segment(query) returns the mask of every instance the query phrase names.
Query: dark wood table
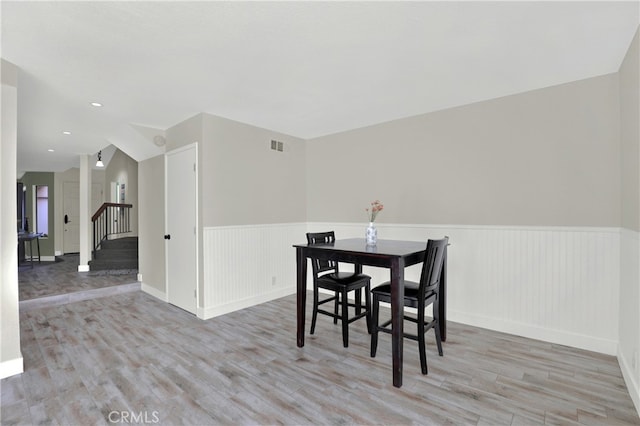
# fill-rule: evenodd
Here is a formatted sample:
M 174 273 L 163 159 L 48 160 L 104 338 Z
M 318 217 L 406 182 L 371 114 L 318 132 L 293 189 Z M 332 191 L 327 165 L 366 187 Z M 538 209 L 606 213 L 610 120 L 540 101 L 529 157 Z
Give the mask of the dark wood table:
M 362 265 L 389 268 L 390 273 L 392 300 L 391 304 L 392 328 L 393 386 L 402 387 L 403 341 L 403 325 L 404 306 L 403 302 L 404 286 L 404 268 L 424 261 L 427 242 L 388 240 L 378 240 L 377 246 L 367 246 L 365 239 L 346 239 L 337 240 L 331 244 L 320 244 L 316 245 L 302 244 L 293 245 L 296 249 L 297 273 L 297 347 L 304 347 L 307 282 L 307 258 L 316 258 L 354 264 L 356 272 L 362 272 Z M 445 250 L 445 261 L 442 273 L 439 306 L 441 338 L 446 341 L 446 252 Z

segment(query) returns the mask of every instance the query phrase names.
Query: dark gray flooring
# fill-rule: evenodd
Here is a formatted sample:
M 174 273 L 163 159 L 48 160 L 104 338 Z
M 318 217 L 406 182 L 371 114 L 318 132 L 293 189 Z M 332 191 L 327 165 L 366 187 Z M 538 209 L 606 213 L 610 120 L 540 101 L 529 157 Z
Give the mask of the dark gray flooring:
M 369 338 L 363 320 L 350 325 L 350 348 L 342 348 L 340 328 L 325 317 L 319 317 L 316 335 L 307 337 L 304 349 L 295 346 L 295 296 L 291 296 L 205 321 L 139 291 L 135 274 L 101 275 L 77 272 L 78 256 L 70 255 L 59 262 L 20 268 L 21 340 L 26 372 L 0 381 L 0 424 L 48 424 L 77 425 L 127 423 L 206 425 L 233 424 L 407 424 L 534 425 L 538 424 L 639 425 L 640 421 L 624 383 L 615 357 L 498 333 L 450 322 L 444 357 L 438 357 L 431 334 L 428 348 L 429 376 L 421 375 L 416 343 L 405 341 L 404 385 L 400 390 L 391 385 L 390 336 L 381 334 L 377 358 L 369 358 Z
M 305 348 L 296 348 L 295 295 L 205 321 L 137 290 L 129 293 L 21 312 L 21 339 L 26 372 L 1 381 L 1 425 L 24 424 L 82 425 L 145 422 L 171 425 L 302 424 L 469 425 L 636 425 L 640 422 L 614 357 L 451 323 L 443 357 L 438 357 L 431 333 L 428 342 L 429 376 L 421 375 L 416 343 L 405 341 L 404 386 L 399 390 L 391 385 L 391 336 L 381 334 L 377 358 L 369 358 L 369 337 L 363 320 L 350 325 L 350 348 L 342 348 L 340 327 L 326 317 L 319 318 L 315 336 L 307 336 Z
M 23 301 L 75 293 L 127 284 L 137 283 L 137 271 L 122 271 L 116 274 L 108 274 L 104 272 L 78 272 L 79 256 L 75 253 L 57 257 L 58 262 L 34 262 L 33 269 L 29 263 L 19 265 L 19 300 Z

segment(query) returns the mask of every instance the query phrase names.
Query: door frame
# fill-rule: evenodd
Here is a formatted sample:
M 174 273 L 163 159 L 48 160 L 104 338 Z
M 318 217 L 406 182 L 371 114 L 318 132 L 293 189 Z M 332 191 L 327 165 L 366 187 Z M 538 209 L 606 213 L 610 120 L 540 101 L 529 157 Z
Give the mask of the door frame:
M 181 152 L 194 149 L 195 165 L 195 225 L 196 229 L 195 236 L 195 265 L 196 269 L 195 273 L 196 287 L 196 305 L 194 314 L 198 317 L 202 317 L 197 313 L 201 312 L 200 307 L 200 271 L 199 246 L 200 242 L 199 215 L 199 162 L 198 141 L 193 143 L 174 149 L 165 153 L 164 158 L 165 173 L 164 174 L 164 191 L 165 195 L 164 216 L 164 233 L 166 236 L 169 232 L 169 216 L 168 211 L 170 203 L 168 191 L 168 178 L 169 156 Z M 165 301 L 169 304 L 169 264 L 168 241 L 165 239 L 165 249 L 164 253 L 165 259 Z

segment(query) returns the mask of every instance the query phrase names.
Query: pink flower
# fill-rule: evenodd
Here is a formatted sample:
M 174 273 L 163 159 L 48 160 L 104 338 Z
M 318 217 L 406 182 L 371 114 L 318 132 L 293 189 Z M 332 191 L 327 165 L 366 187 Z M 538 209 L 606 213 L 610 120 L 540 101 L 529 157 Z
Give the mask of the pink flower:
M 374 200 L 376 201 L 371 202 L 371 207 L 365 209 L 366 212 L 370 222 L 374 222 L 376 217 L 380 211 L 384 210 L 384 205 L 378 200 Z

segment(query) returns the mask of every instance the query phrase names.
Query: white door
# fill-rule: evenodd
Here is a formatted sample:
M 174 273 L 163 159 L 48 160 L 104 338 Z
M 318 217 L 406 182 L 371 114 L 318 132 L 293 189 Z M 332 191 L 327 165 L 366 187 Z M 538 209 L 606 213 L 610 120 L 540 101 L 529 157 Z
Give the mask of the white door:
M 197 158 L 197 145 L 193 144 L 165 154 L 165 212 L 166 224 L 165 228 L 166 264 L 166 285 L 168 302 L 196 315 L 197 305 L 198 264 L 197 259 L 198 254 L 197 247 L 198 242 L 197 227 L 197 174 L 196 170 Z
M 79 253 L 80 249 L 79 226 L 80 219 L 79 196 L 79 182 L 63 182 L 63 217 L 62 219 L 64 224 L 63 249 L 64 253 Z

